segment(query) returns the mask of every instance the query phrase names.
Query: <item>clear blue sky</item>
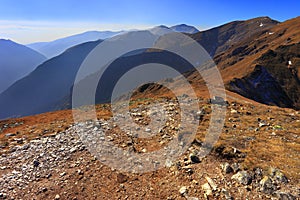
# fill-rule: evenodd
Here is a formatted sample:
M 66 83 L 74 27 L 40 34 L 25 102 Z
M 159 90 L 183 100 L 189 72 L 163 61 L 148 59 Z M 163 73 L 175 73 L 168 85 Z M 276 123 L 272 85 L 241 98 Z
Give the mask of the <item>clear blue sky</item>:
M 43 40 L 49 40 L 87 30 L 102 30 L 107 29 L 116 30 L 132 28 L 144 28 L 162 24 L 171 25 L 182 23 L 193 25 L 200 29 L 205 29 L 231 21 L 247 19 L 259 16 L 268 16 L 279 21 L 283 21 L 300 15 L 300 0 L 291 1 L 261 0 L 246 1 L 240 0 L 208 0 L 204 1 L 200 0 L 108 0 L 105 1 L 98 0 L 0 0 L 0 37 L 7 37 L 22 42 L 29 42 Z

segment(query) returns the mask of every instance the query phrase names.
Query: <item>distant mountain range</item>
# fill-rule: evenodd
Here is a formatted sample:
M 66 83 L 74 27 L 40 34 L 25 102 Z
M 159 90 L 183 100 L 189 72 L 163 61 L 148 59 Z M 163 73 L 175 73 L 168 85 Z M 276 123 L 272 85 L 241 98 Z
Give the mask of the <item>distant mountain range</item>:
M 212 57 L 220 70 L 227 89 L 259 102 L 271 105 L 300 109 L 300 83 L 299 78 L 300 56 L 299 52 L 300 40 L 300 17 L 280 23 L 267 17 L 262 17 L 243 21 L 235 21 L 204 31 L 188 35 L 201 44 Z M 93 48 L 102 42 L 101 40 L 80 44 L 71 48 L 58 56 L 48 60 L 42 64 L 27 76 L 18 81 L 0 95 L 0 118 L 29 115 L 49 111 L 70 108 L 71 102 L 72 89 L 76 74 L 83 60 Z M 172 60 L 167 52 L 145 51 L 137 52 L 116 60 L 113 66 L 102 83 L 107 90 L 96 94 L 96 101 L 99 103 L 108 101 L 110 96 L 109 92 L 120 75 L 140 63 L 142 58 L 143 60 L 159 58 L 161 62 L 179 69 L 182 74 L 192 68 L 183 60 Z M 159 26 L 150 30 L 147 37 L 158 37 L 163 29 L 171 29 L 164 26 Z M 195 76 L 193 71 L 186 74 L 191 82 L 197 83 L 201 82 L 199 76 Z M 125 37 L 134 36 L 135 32 L 128 32 L 114 37 L 115 41 Z M 162 89 L 156 88 L 154 92 L 167 92 Z M 93 74 L 90 78 L 97 75 Z
M 58 55 L 62 53 L 67 49 L 71 47 L 85 42 L 94 41 L 101 39 L 105 39 L 110 38 L 116 35 L 121 34 L 128 31 L 114 31 L 116 32 L 110 31 L 89 31 L 83 33 L 70 36 L 59 39 L 49 42 L 40 42 L 29 44 L 27 46 L 39 52 L 47 57 L 48 59 Z M 180 25 L 173 26 L 169 28 L 170 27 L 163 26 L 159 26 L 160 28 L 164 27 L 171 30 L 178 32 L 187 33 L 191 33 L 191 34 L 199 32 L 195 27 L 184 24 L 180 24 Z
M 49 42 L 40 42 L 29 44 L 27 46 L 39 52 L 47 57 L 47 58 L 51 58 L 58 55 L 62 53 L 67 49 L 73 46 L 86 42 L 109 38 L 114 36 L 123 32 L 124 31 L 111 32 L 113 31 L 89 31 L 83 33 L 59 39 Z
M 46 60 L 46 57 L 39 53 L 25 46 L 16 43 L 10 40 L 6 40 L 0 39 L 0 93 L 7 89 L 11 85 L 16 81 L 33 71 L 39 64 Z
M 0 110 L 1 108 L 0 118 L 7 117 L 4 115 L 15 116 L 30 115 L 43 112 L 65 108 L 70 108 L 71 102 L 72 89 L 75 79 L 76 73 L 89 52 L 96 46 L 102 42 L 102 40 L 89 42 L 78 45 L 69 49 L 60 55 L 48 60 L 41 65 L 29 75 L 18 81 L 14 84 L 0 96 Z M 163 62 L 167 65 L 171 65 L 177 68 L 178 71 L 184 73 L 188 68 L 185 60 L 179 59 L 169 59 L 170 57 L 169 53 L 165 52 L 149 52 L 145 50 L 134 53 L 127 54 L 115 61 L 111 66 L 101 82 L 104 89 L 96 93 L 98 103 L 110 101 L 110 95 L 114 85 L 122 74 L 134 67 L 144 63 L 146 61 L 150 62 L 156 59 L 159 62 Z M 110 41 L 111 45 L 118 44 L 126 38 L 138 39 L 140 36 L 140 40 L 148 38 L 149 41 L 154 41 L 159 36 L 153 34 L 149 31 L 133 31 L 116 36 Z M 98 71 L 96 70 L 94 74 L 90 74 L 84 81 L 89 81 L 97 76 Z M 32 88 L 29 90 L 26 88 Z

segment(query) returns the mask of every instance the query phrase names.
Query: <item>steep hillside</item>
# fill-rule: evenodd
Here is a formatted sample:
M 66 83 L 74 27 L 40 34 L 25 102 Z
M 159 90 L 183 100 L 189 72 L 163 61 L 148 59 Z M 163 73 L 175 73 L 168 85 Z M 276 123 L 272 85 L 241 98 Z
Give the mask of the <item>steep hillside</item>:
M 33 71 L 39 64 L 46 60 L 46 57 L 35 51 L 25 46 L 21 45 L 9 40 L 0 39 L 0 93 L 7 89 L 11 85 L 16 81 Z
M 74 82 L 75 77 L 79 67 L 86 56 L 95 46 L 102 41 L 98 41 L 96 42 L 91 42 L 82 44 L 69 49 L 59 56 L 49 60 L 39 66 L 30 74 L 15 83 L 0 95 L 0 118 L 3 118 L 17 116 L 29 115 L 53 110 L 57 102 L 70 92 L 70 90 Z
M 271 28 L 264 33 L 251 38 L 247 38 L 232 46 L 225 52 L 223 52 L 215 56 L 215 60 L 221 70 L 223 77 L 228 89 L 239 93 L 247 97 L 263 103 L 285 107 L 300 109 L 299 104 L 300 85 L 299 80 L 299 53 L 300 31 L 300 17 L 299 17 L 279 24 Z
M 265 53 L 257 60 L 257 64 L 253 72 L 246 76 L 240 79 L 234 79 L 228 84 L 228 88 L 232 91 L 234 91 L 248 98 L 253 99 L 259 102 L 282 107 L 287 107 L 300 109 L 300 82 L 298 72 L 300 68 L 300 43 L 293 44 L 284 46 L 280 46 L 274 50 L 269 50 Z M 291 62 L 291 67 L 287 64 Z
M 253 38 L 254 35 L 264 33 L 265 31 L 279 23 L 279 22 L 273 20 L 268 17 L 261 17 L 243 21 L 236 21 L 225 24 L 224 25 L 191 35 L 191 37 L 200 43 L 212 57 L 220 53 L 224 52 L 228 49 L 233 45 L 240 42 L 242 40 L 249 38 Z
M 266 17 L 262 17 L 244 21 L 237 21 L 209 30 L 192 35 L 191 36 L 196 40 L 213 56 L 214 60 L 221 72 L 225 85 L 227 89 L 242 95 L 247 98 L 266 104 L 299 109 L 299 97 L 300 93 L 299 74 L 300 67 L 299 60 L 300 24 L 300 17 L 279 23 Z M 202 78 L 197 72 L 189 72 L 187 75 L 188 79 L 193 85 L 197 87 L 198 93 L 208 95 L 208 91 Z M 146 92 L 149 93 L 162 94 L 169 92 L 163 88 L 159 90 L 148 88 Z M 177 88 L 184 90 L 181 86 L 181 80 L 175 80 L 173 84 L 178 86 Z M 136 95 L 141 96 L 137 91 Z

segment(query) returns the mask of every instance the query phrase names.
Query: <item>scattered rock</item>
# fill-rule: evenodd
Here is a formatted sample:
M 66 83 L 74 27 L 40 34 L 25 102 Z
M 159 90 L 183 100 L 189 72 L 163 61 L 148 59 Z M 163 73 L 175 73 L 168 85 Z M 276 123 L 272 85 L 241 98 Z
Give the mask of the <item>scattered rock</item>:
M 190 156 L 189 156 L 192 163 L 200 163 L 201 161 L 199 157 L 195 154 L 190 154 Z
M 237 114 L 239 112 L 237 110 L 231 109 L 230 113 L 231 111 L 231 114 Z
M 210 183 L 206 183 L 201 186 L 201 187 L 204 192 L 204 196 L 206 199 L 210 197 L 211 195 L 212 197 L 212 190 L 210 185 L 208 184 Z
M 276 188 L 273 183 L 270 177 L 266 176 L 264 176 L 262 180 L 259 182 L 260 186 L 260 191 L 261 191 L 267 194 L 272 194 L 276 189 Z
M 217 185 L 216 184 L 210 177 L 206 176 L 205 178 L 214 192 L 215 191 L 217 190 Z
M 215 151 L 220 157 L 228 159 L 237 158 L 244 158 L 246 155 L 236 148 L 232 147 L 224 146 L 225 145 L 221 145 L 215 149 Z
M 129 178 L 125 175 L 121 173 L 120 173 L 118 174 L 117 175 L 117 182 L 120 183 L 125 183 L 128 179 Z
M 254 178 L 258 180 L 261 180 L 263 176 L 263 170 L 261 168 L 258 167 L 254 168 L 253 172 L 254 170 Z
M 289 193 L 281 192 L 277 192 L 276 195 L 278 199 L 279 200 L 296 200 L 296 197 Z
M 61 178 L 62 177 L 66 175 L 66 172 L 61 172 L 63 173 L 60 173 Z
M 230 178 L 235 180 L 237 181 L 241 184 L 245 185 L 249 185 L 252 181 L 252 178 L 250 174 L 246 171 L 239 171 L 239 172 L 235 174 Z
M 225 189 L 222 189 L 221 191 L 223 194 L 226 200 L 232 200 L 233 199 L 229 192 Z
M 238 163 L 233 163 L 231 166 L 233 170 L 234 173 L 238 173 L 236 172 L 240 171 L 240 164 Z
M 34 159 L 33 164 L 34 167 L 38 167 L 40 164 L 41 163 L 37 160 L 35 160 Z
M 8 133 L 4 135 L 7 137 L 12 137 L 17 135 L 14 133 Z
M 188 187 L 184 186 L 180 188 L 179 191 L 179 192 L 181 195 L 185 195 L 187 192 L 187 188 Z
M 6 199 L 7 195 L 4 193 L 0 193 L 0 198 L 2 199 Z
M 221 164 L 221 168 L 223 171 L 223 172 L 227 174 L 233 172 L 233 170 L 229 163 L 225 162 L 226 163 Z
M 263 127 L 268 126 L 270 125 L 268 124 L 264 121 L 260 121 L 259 123 L 259 127 Z
M 77 149 L 78 148 L 74 147 L 70 149 L 70 153 L 73 153 L 77 151 Z
M 275 181 L 279 183 L 288 183 L 288 178 L 279 170 L 275 168 L 271 167 L 270 169 L 269 167 L 268 173 L 272 178 Z
M 209 103 L 214 104 L 215 104 L 223 106 L 228 106 L 229 105 L 228 101 L 225 101 L 223 97 L 216 96 L 212 99 L 209 99 Z
M 1 166 L 0 169 L 2 170 L 4 170 L 8 167 L 4 166 Z
M 58 193 L 55 197 L 55 200 L 59 200 L 60 199 L 60 195 Z
M 83 175 L 84 174 L 82 170 L 78 169 L 77 172 L 78 175 Z
M 145 132 L 150 133 L 151 131 L 151 129 L 150 128 L 146 128 L 145 131 Z

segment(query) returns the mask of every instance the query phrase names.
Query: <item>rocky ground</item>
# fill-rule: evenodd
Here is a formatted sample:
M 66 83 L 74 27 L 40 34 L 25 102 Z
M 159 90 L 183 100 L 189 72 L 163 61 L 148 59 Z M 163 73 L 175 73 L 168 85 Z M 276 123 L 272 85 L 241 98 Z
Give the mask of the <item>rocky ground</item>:
M 70 115 L 65 114 L 64 119 L 50 116 L 58 114 L 48 114 L 48 121 L 38 124 L 28 124 L 32 119 L 24 118 L 14 120 L 2 121 L 1 126 L 0 185 L 0 199 L 186 199 L 190 200 L 207 199 L 300 199 L 300 163 L 299 159 L 300 145 L 300 113 L 290 109 L 284 109 L 245 102 L 230 101 L 226 107 L 227 111 L 226 120 L 221 136 L 209 155 L 203 158 L 198 156 L 201 150 L 210 120 L 212 105 L 202 98 L 199 103 L 202 109 L 198 112 L 191 112 L 192 116 L 200 119 L 199 127 L 195 138 L 192 144 L 182 156 L 171 162 L 166 162 L 159 170 L 142 173 L 132 173 L 112 168 L 105 163 L 105 159 L 100 155 L 90 153 L 93 146 L 80 139 L 84 134 L 90 136 L 99 134 L 99 130 L 106 130 L 105 138 L 123 150 L 139 154 L 155 151 L 162 148 L 170 142 L 180 128 L 178 122 L 180 110 L 175 100 L 169 100 L 163 105 L 167 113 L 166 126 L 159 130 L 157 135 L 147 139 L 140 139 L 134 136 L 131 131 L 125 133 L 112 122 L 106 120 L 110 114 L 104 112 L 108 107 L 103 108 L 98 115 L 100 119 L 96 121 L 72 122 Z M 148 115 L 154 111 L 145 108 L 154 102 L 150 100 L 138 102 L 129 114 L 141 127 L 150 123 Z M 145 129 L 146 134 L 157 130 Z M 122 163 L 122 157 L 118 157 L 117 163 Z M 124 162 L 129 161 L 124 154 Z M 61 128 L 54 130 L 53 126 Z

